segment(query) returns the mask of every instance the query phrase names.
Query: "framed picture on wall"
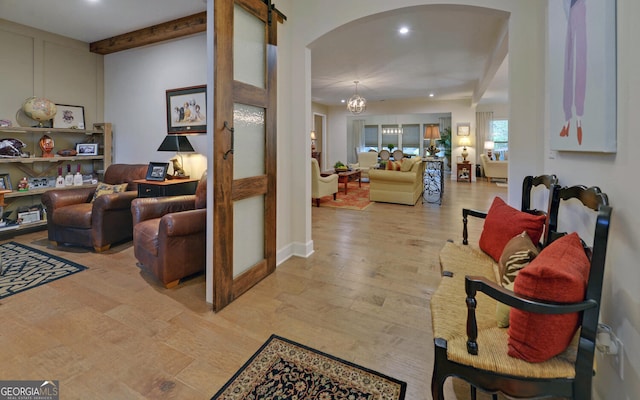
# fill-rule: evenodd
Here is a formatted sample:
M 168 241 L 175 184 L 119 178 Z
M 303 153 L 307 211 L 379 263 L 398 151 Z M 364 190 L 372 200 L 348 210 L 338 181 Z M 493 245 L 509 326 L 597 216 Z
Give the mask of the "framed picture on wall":
M 168 90 L 166 92 L 167 120 L 167 130 L 169 134 L 179 134 L 206 133 L 207 118 L 206 117 L 206 85 L 197 86 Z
M 53 120 L 53 128 L 76 129 L 85 129 L 84 110 L 84 106 L 79 106 L 56 104 L 57 112 Z
M 469 136 L 470 134 L 470 123 L 458 123 L 457 126 L 457 136 Z

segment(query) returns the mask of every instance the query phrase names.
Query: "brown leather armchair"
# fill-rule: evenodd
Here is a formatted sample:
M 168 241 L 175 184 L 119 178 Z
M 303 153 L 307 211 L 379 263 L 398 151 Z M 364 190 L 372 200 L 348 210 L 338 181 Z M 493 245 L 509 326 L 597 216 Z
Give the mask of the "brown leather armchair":
M 132 239 L 132 218 L 130 208 L 132 200 L 137 197 L 137 185 L 132 181 L 145 178 L 148 166 L 144 164 L 111 164 L 105 172 L 103 182 L 111 185 L 128 183 L 127 191 L 99 196 L 91 203 L 96 188 L 80 187 L 76 189 L 50 190 L 42 195 L 41 200 L 46 209 L 47 217 L 48 239 L 55 245 L 62 243 L 94 248 L 97 253 L 110 249 L 111 244 Z
M 152 274 L 167 288 L 174 287 L 179 283 L 180 279 L 204 270 L 206 258 L 206 191 L 206 171 L 198 183 L 195 195 L 187 195 L 151 198 L 139 198 L 134 200 L 131 205 L 131 212 L 134 224 L 133 233 L 134 254 L 142 268 Z

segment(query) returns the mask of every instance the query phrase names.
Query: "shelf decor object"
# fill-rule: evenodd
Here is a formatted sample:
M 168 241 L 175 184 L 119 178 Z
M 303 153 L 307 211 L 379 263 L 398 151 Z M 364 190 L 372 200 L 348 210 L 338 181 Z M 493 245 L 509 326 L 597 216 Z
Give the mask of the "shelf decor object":
M 57 114 L 57 107 L 55 103 L 45 98 L 33 96 L 35 97 L 30 97 L 25 100 L 22 105 L 22 110 L 26 116 L 38 122 L 38 127 L 44 127 L 44 123 L 54 118 Z
M 53 128 L 76 129 L 85 129 L 84 112 L 84 106 L 79 106 L 57 104 L 58 112 L 53 119 Z
M 166 90 L 167 122 L 167 132 L 170 134 L 183 134 L 206 133 L 207 120 L 206 115 L 207 106 L 206 105 L 206 85 L 201 85 L 176 89 Z

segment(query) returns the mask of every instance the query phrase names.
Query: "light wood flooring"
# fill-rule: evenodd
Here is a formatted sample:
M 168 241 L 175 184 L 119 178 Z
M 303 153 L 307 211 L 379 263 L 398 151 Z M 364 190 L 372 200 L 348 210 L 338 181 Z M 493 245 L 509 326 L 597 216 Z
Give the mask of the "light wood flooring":
M 164 289 L 137 267 L 131 244 L 124 244 L 100 254 L 76 247 L 50 247 L 44 230 L 11 239 L 88 266 L 88 270 L 16 295 L 0 300 L 0 380 L 15 379 L 60 380 L 60 399 L 209 399 L 263 343 L 270 335 L 274 333 L 407 382 L 407 400 L 431 399 L 432 342 L 429 299 L 439 280 L 438 252 L 447 239 L 461 240 L 461 207 L 487 209 L 495 195 L 508 196 L 506 188 L 480 181 L 472 184 L 447 181 L 443 205 L 418 202 L 416 207 L 377 203 L 362 211 L 312 207 L 314 252 L 308 259 L 294 257 L 281 264 L 274 273 L 216 315 L 205 301 L 205 284 L 203 275 L 187 281 L 172 289 Z M 481 224 L 470 228 L 470 238 L 478 238 Z M 449 396 L 456 398 L 450 384 Z

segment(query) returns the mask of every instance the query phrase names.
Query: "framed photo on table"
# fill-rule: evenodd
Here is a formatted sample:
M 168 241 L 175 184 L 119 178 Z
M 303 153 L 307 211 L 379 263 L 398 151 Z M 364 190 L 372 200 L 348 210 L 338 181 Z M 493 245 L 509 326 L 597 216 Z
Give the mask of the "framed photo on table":
M 167 122 L 167 130 L 168 134 L 179 134 L 206 133 L 207 118 L 206 117 L 206 84 L 199 86 L 187 87 L 178 89 L 166 90 Z
M 168 169 L 169 163 L 150 162 L 148 168 L 146 176 L 146 180 L 157 181 L 164 181 Z
M 85 130 L 84 110 L 84 106 L 79 106 L 56 104 L 57 110 L 53 120 L 53 128 L 76 129 Z

